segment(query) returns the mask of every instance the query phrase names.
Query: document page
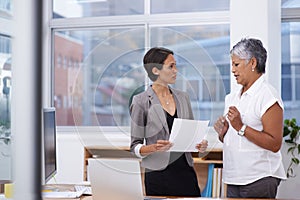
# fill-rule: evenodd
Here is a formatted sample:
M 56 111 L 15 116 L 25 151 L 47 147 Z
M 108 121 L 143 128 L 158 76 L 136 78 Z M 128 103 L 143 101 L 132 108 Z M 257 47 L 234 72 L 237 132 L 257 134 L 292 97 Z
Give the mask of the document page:
M 196 145 L 202 141 L 206 136 L 208 129 L 209 120 L 201 121 L 203 120 L 194 120 L 175 118 L 173 124 L 172 130 L 170 136 L 169 141 L 173 143 L 173 145 L 169 151 L 184 152 L 197 152 Z
M 56 198 L 54 199 L 59 198 L 57 199 L 62 198 L 69 199 L 69 198 L 73 199 L 74 198 L 78 198 L 82 196 L 83 192 L 84 191 L 76 191 L 78 192 L 72 191 L 67 191 L 63 192 L 43 192 L 42 194 L 43 198 Z

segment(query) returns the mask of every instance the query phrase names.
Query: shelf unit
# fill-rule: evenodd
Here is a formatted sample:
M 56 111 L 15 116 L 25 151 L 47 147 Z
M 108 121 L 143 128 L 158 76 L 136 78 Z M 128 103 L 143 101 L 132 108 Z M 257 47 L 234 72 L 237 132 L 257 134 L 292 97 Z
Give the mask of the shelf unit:
M 209 164 L 213 164 L 218 167 L 222 167 L 223 163 L 223 152 L 222 148 L 212 148 L 214 149 L 210 149 L 206 152 L 201 154 L 202 153 L 193 153 L 194 167 L 194 168 L 196 172 L 199 186 L 201 190 L 202 191 L 203 191 L 207 183 L 208 176 L 208 172 Z

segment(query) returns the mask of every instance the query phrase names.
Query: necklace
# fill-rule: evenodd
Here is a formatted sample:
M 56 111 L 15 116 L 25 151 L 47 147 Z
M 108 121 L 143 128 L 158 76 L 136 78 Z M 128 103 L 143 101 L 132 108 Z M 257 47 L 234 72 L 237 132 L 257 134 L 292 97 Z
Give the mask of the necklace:
M 168 98 L 167 97 L 165 101 L 166 105 L 169 105 L 170 102 L 168 101 L 170 100 L 169 97 Z M 168 95 L 162 97 L 164 98 L 168 96 L 169 96 L 172 98 L 172 94 L 168 94 Z
M 165 91 L 165 87 L 164 89 L 155 89 L 159 86 L 156 87 L 156 85 L 152 85 L 154 86 L 152 87 L 155 92 L 159 98 L 161 103 L 163 103 L 163 102 L 167 105 L 169 105 L 171 100 L 172 100 L 173 96 L 172 98 L 172 93 L 168 90 L 169 91 Z

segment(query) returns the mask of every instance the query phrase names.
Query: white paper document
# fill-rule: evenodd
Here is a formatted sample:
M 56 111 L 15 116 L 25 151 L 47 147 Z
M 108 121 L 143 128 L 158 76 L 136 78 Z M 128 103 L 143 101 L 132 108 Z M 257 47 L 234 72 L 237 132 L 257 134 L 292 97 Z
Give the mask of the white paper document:
M 43 198 L 47 198 L 60 199 L 72 199 L 81 197 L 83 193 L 83 191 L 66 191 L 62 192 L 58 191 L 59 192 L 43 192 L 42 194 Z
M 169 141 L 173 143 L 173 145 L 170 149 L 169 151 L 184 152 L 197 152 L 196 145 L 206 138 L 206 133 L 207 135 L 209 121 L 207 120 L 204 121 L 200 120 L 194 120 L 175 118 L 173 124 L 172 130 L 170 136 Z

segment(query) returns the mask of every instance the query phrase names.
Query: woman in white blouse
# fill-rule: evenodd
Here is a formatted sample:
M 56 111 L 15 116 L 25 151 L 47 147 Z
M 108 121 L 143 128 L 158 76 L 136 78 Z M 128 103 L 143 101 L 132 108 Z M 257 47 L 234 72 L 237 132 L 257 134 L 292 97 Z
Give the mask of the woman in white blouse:
M 227 197 L 234 198 L 275 198 L 277 193 L 277 189 L 281 180 L 286 178 L 281 156 L 280 150 L 282 142 L 283 126 L 283 114 L 284 108 L 281 98 L 272 86 L 264 79 L 265 67 L 267 57 L 267 53 L 261 41 L 256 39 L 251 38 L 249 39 L 243 39 L 235 45 L 231 51 L 232 67 L 232 72 L 238 84 L 242 86 L 238 91 L 232 92 L 225 97 L 225 104 L 224 115 L 219 117 L 213 127 L 219 135 L 219 139 L 224 143 L 223 148 L 223 180 L 227 185 Z

